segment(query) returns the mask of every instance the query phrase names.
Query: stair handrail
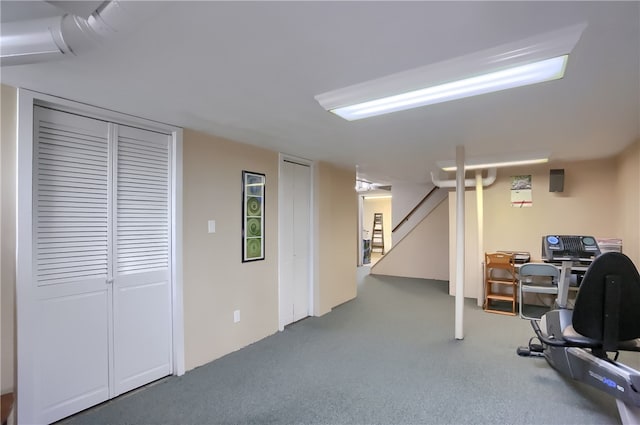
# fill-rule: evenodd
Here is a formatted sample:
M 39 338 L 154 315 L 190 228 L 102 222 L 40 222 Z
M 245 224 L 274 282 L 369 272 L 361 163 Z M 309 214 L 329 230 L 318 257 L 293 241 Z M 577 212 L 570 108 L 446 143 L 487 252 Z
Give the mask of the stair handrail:
M 426 202 L 431 195 L 439 189 L 439 187 L 435 186 L 422 198 L 422 199 L 393 229 L 392 228 L 392 233 L 399 229 L 403 224 L 407 222 L 412 215 Z

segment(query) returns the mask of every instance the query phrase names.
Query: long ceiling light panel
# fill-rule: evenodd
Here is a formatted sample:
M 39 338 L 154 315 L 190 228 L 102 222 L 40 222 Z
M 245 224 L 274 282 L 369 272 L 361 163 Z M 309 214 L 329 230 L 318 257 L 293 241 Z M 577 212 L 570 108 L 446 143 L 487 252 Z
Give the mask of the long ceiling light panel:
M 473 54 L 391 75 L 322 94 L 314 97 L 323 108 L 350 121 L 433 104 L 563 78 L 569 54 L 574 48 L 587 24 L 581 24 Z
M 536 152 L 534 153 L 498 154 L 491 157 L 473 158 L 465 158 L 465 170 L 473 170 L 493 168 L 538 164 L 549 162 L 550 152 Z M 445 171 L 456 171 L 457 168 L 455 160 L 437 161 L 438 167 Z

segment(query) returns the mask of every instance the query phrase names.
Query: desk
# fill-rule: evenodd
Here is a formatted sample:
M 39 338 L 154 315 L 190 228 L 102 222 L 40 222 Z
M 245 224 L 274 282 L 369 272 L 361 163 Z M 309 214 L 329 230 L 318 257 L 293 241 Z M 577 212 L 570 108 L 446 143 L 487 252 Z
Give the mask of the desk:
M 558 296 L 557 303 L 559 308 L 566 308 L 568 300 L 569 291 L 571 290 L 570 279 L 570 274 L 579 274 L 584 275 L 589 266 L 575 265 L 573 261 L 563 261 L 561 265 L 557 265 L 560 269 L 561 272 L 558 284 Z M 575 291 L 578 290 L 579 285 L 577 285 Z

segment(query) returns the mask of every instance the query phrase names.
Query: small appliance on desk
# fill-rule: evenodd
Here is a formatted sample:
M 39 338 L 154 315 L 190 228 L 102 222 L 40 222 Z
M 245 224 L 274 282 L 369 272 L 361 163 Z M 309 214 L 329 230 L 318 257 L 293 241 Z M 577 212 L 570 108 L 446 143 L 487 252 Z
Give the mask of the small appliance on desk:
M 575 264 L 588 265 L 592 263 L 595 258 L 601 254 L 598 244 L 595 238 L 591 236 L 548 235 L 542 237 L 542 258 L 544 262 L 557 263 L 559 264 L 565 261 L 571 261 Z
M 544 262 L 555 264 L 561 267 L 561 280 L 570 280 L 570 286 L 579 286 L 588 267 L 601 253 L 596 239 L 592 236 L 556 235 L 548 235 L 542 237 L 542 258 Z M 559 300 L 560 305 L 565 306 L 567 300 Z M 571 275 L 575 276 L 575 281 L 571 281 Z
M 498 251 L 498 252 L 507 254 L 512 256 L 514 260 L 514 263 L 519 264 L 529 263 L 531 257 L 529 252 L 517 251 Z

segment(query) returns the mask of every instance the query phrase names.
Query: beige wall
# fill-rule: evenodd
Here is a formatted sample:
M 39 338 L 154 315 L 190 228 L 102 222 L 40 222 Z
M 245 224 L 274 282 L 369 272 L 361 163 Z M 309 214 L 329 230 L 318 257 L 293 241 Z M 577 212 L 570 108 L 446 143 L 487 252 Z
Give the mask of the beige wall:
M 0 301 L 1 309 L 0 316 L 1 324 L 0 335 L 1 339 L 0 362 L 0 393 L 10 392 L 14 390 L 14 368 L 15 332 L 14 327 L 15 319 L 15 235 L 15 212 L 16 156 L 17 92 L 15 88 L 0 84 L 1 97 L 0 110 L 0 241 Z
M 278 157 L 277 153 L 191 131 L 186 129 L 183 136 L 184 186 L 183 194 L 184 270 L 185 358 L 187 370 L 220 357 L 276 332 L 278 328 L 278 189 Z M 265 261 L 241 263 L 241 177 L 242 169 L 266 174 L 265 229 Z M 207 233 L 207 220 L 216 220 L 216 233 Z M 241 315 L 240 323 L 233 323 L 233 312 L 239 308 Z
M 186 370 L 192 369 L 275 333 L 278 329 L 278 153 L 218 138 L 193 131 L 184 130 L 184 190 L 183 194 L 185 350 Z M 315 168 L 315 220 L 317 238 L 314 244 L 315 255 L 315 315 L 321 315 L 356 296 L 356 265 L 357 199 L 354 189 L 355 176 L 353 172 L 340 169 L 320 162 Z M 266 174 L 265 231 L 265 261 L 241 263 L 241 170 L 247 170 Z M 207 233 L 207 220 L 216 220 L 216 234 Z M 240 323 L 233 323 L 233 310 L 241 310 Z
M 619 174 L 615 157 L 610 159 L 547 164 L 499 169 L 496 182 L 484 190 L 484 249 L 477 251 L 477 225 L 475 201 L 475 191 L 468 190 L 465 198 L 466 210 L 465 297 L 475 297 L 480 294 L 483 278 L 480 266 L 482 252 L 490 252 L 501 250 L 530 251 L 532 260 L 541 259 L 541 239 L 544 234 L 560 234 L 591 235 L 597 237 L 626 238 L 618 224 L 620 213 L 616 207 L 619 203 L 617 186 Z M 511 175 L 531 174 L 533 206 L 529 208 L 513 208 L 510 204 L 510 193 Z M 563 168 L 565 172 L 564 192 L 558 193 L 549 192 L 549 172 L 550 168 Z M 450 195 L 450 222 L 455 223 L 455 195 L 452 191 Z M 450 274 L 455 275 L 455 254 L 451 255 Z M 450 236 L 455 250 L 455 225 Z
M 443 280 L 449 280 L 449 258 L 448 207 L 447 202 L 442 202 L 385 256 L 372 267 L 371 274 L 388 275 Z
M 548 234 L 584 234 L 604 238 L 623 238 L 623 250 L 636 264 L 640 265 L 640 145 L 638 140 L 617 157 L 595 160 L 571 162 L 554 162 L 547 164 L 500 169 L 495 183 L 484 189 L 483 204 L 483 249 L 478 249 L 478 232 L 475 189 L 466 189 L 465 198 L 465 297 L 475 297 L 480 295 L 483 281 L 482 266 L 484 252 L 500 250 L 529 251 L 533 260 L 541 258 L 541 236 Z M 412 265 L 422 261 L 420 251 L 417 247 L 399 249 L 405 241 L 401 241 L 385 259 L 374 266 L 371 273 L 418 277 L 429 277 L 437 271 L 430 272 L 408 273 Z M 514 208 L 510 206 L 510 193 L 511 175 L 532 174 L 533 206 L 529 208 Z M 449 262 L 446 274 L 450 280 L 450 293 L 454 294 L 456 246 L 455 225 L 455 192 L 451 190 L 448 202 L 437 208 L 448 208 L 448 236 Z M 549 193 L 549 172 L 550 168 L 563 168 L 565 172 L 565 187 L 562 193 Z M 438 230 L 437 215 L 429 216 L 408 235 L 418 241 L 427 226 Z M 429 243 L 427 249 L 435 249 Z
M 183 222 L 185 365 L 188 370 L 213 360 L 276 332 L 278 328 L 278 225 L 278 153 L 188 130 L 183 133 L 184 147 Z M 316 193 L 316 226 L 324 229 L 315 242 L 316 255 L 316 315 L 324 314 L 336 306 L 356 296 L 356 278 L 357 204 L 354 189 L 355 173 L 336 168 L 328 164 L 319 164 L 315 177 Z M 1 259 L 2 343 L 1 360 L 2 392 L 13 390 L 14 367 L 15 247 L 15 149 L 16 89 L 2 85 L 2 125 L 0 157 L 2 161 Z M 265 173 L 267 177 L 265 216 L 266 260 L 242 264 L 241 257 L 241 170 Z M 207 233 L 207 220 L 216 220 L 216 234 Z M 241 313 L 241 322 L 233 324 L 233 312 L 237 308 Z
M 484 205 L 485 231 L 484 250 L 488 252 L 498 250 L 519 250 L 531 252 L 532 259 L 541 259 L 541 236 L 549 234 L 582 235 L 591 235 L 597 237 L 622 237 L 617 228 L 617 212 L 614 207 L 618 202 L 616 191 L 617 178 L 616 161 L 612 158 L 599 160 L 546 164 L 508 169 L 499 169 L 497 181 L 485 190 Z M 528 208 L 514 208 L 510 206 L 510 193 L 511 175 L 532 174 L 533 207 Z M 552 167 L 565 169 L 564 191 L 560 193 L 549 192 L 549 171 Z
M 623 250 L 640 268 L 640 140 L 627 148 L 617 159 L 617 168 L 618 172 L 617 179 L 617 204 L 612 206 L 613 211 L 617 210 L 618 220 L 618 233 L 623 240 Z
M 355 171 L 338 168 L 328 163 L 320 162 L 315 169 L 315 201 L 316 209 L 315 232 L 317 236 L 317 241 L 315 245 L 316 256 L 314 265 L 316 289 L 314 296 L 316 316 L 327 313 L 334 307 L 356 297 L 357 287 L 356 275 L 357 253 L 357 216 L 358 212 L 357 195 L 353 188 L 355 183 Z
M 392 198 L 369 198 L 365 197 L 363 201 L 363 230 L 368 230 L 368 237 L 372 239 L 373 233 L 372 235 L 374 217 L 374 213 L 383 213 L 383 233 L 385 254 L 392 248 L 392 240 L 391 236 L 392 230 Z

